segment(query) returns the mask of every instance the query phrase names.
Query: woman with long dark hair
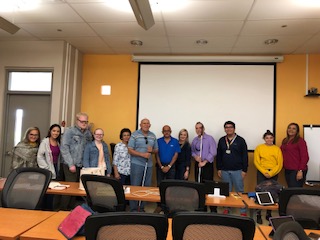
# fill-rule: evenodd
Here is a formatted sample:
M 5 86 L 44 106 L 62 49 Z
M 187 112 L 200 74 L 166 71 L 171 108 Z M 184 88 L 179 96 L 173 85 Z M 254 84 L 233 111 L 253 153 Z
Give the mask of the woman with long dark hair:
M 47 137 L 43 139 L 39 147 L 39 150 L 37 156 L 37 161 L 40 168 L 49 169 L 52 173 L 52 179 L 54 179 L 58 178 L 58 169 L 60 162 L 60 147 L 61 129 L 60 125 L 56 124 L 53 124 L 49 129 Z
M 283 165 L 285 169 L 285 176 L 288 187 L 302 187 L 305 181 L 308 168 L 307 164 L 309 159 L 307 147 L 306 143 L 304 139 L 300 137 L 300 131 L 298 123 L 290 123 L 287 128 L 287 136 L 283 139 L 281 147 L 282 152 L 284 161 Z

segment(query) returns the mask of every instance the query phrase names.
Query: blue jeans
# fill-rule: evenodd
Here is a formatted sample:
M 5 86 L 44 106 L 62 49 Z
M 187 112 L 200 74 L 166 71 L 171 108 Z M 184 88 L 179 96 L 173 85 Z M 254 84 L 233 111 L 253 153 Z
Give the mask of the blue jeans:
M 221 171 L 222 175 L 222 180 L 229 183 L 229 191 L 231 192 L 234 186 L 236 192 L 244 192 L 244 186 L 242 176 L 242 170 L 238 170 L 230 171 L 232 170 L 227 171 L 223 170 Z M 240 211 L 240 213 L 246 213 L 246 208 L 241 208 Z
M 130 175 L 131 185 L 136 186 L 142 186 L 143 178 L 145 169 L 146 167 L 146 172 L 145 177 L 144 186 L 151 186 L 152 174 L 152 167 L 147 167 L 134 164 L 131 163 L 131 173 Z M 140 209 L 138 209 L 139 203 L 139 201 L 135 201 L 131 200 L 130 203 L 130 211 L 136 211 L 141 210 L 139 211 L 144 211 L 144 208 L 145 202 L 140 202 Z

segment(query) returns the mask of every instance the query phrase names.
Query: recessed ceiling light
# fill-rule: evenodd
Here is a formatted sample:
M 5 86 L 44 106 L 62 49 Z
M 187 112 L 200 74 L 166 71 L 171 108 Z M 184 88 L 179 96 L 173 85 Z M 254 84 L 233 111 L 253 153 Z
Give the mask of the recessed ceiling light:
M 205 45 L 209 42 L 208 41 L 204 39 L 200 39 L 196 41 L 196 44 L 201 45 Z
M 139 40 L 134 40 L 130 41 L 130 44 L 134 46 L 142 46 L 143 44 L 143 42 Z
M 277 43 L 278 41 L 278 39 L 268 39 L 263 42 L 267 45 L 273 45 Z

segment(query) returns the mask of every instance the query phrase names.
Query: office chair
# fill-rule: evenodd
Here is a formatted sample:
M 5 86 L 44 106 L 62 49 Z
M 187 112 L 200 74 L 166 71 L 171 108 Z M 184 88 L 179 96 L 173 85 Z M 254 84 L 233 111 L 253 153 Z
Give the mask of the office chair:
M 1 199 L 2 207 L 10 208 L 27 209 L 33 210 L 34 209 L 39 209 L 41 206 L 43 197 L 47 189 L 52 177 L 52 174 L 49 170 L 45 169 L 29 167 L 23 167 L 12 170 L 7 179 L 4 185 L 2 192 Z
M 95 211 L 101 213 L 106 212 L 121 211 L 125 211 L 126 205 L 124 192 L 122 184 L 117 180 L 113 178 L 109 177 L 93 175 L 85 174 L 80 177 L 82 181 L 86 192 L 88 205 Z
M 205 185 L 202 183 L 193 182 L 181 180 L 163 180 L 160 184 L 159 188 L 161 201 L 161 205 L 162 209 L 167 216 L 171 218 L 174 213 L 182 211 L 206 211 L 205 200 Z
M 255 228 L 255 224 L 254 220 L 248 217 L 244 217 L 211 213 L 191 212 L 181 212 L 175 214 L 172 219 L 172 226 L 173 240 L 181 240 L 185 239 L 192 240 L 204 239 L 209 240 L 251 240 L 254 238 Z
M 319 206 L 320 198 L 320 190 L 313 189 L 297 188 L 287 188 L 280 192 L 279 199 L 279 215 L 292 215 L 297 222 L 300 223 L 303 228 L 310 229 L 320 229 L 320 204 Z
M 304 230 L 300 224 L 297 222 L 293 221 L 291 222 L 286 222 L 280 225 L 273 235 L 273 240 L 310 240 L 310 239 L 304 231 Z
M 104 213 L 96 215 L 89 216 L 86 220 L 85 225 L 85 234 L 87 240 L 152 240 L 150 239 L 159 240 L 165 240 L 167 236 L 168 226 L 168 221 L 166 216 L 161 214 L 148 213 L 120 212 L 111 212 L 109 213 Z

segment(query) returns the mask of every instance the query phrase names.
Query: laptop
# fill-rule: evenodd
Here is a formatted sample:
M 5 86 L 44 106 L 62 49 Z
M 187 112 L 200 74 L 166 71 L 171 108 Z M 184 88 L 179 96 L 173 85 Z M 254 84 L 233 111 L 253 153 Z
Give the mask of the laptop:
M 275 204 L 271 194 L 269 193 L 271 192 L 256 192 L 256 198 L 258 203 L 263 206 L 273 205 Z
M 280 225 L 286 222 L 295 221 L 293 216 L 289 215 L 285 216 L 283 216 L 271 217 L 269 219 L 270 225 L 272 226 L 272 230 L 269 235 L 269 236 L 273 236 L 274 232 L 278 229 Z
M 215 189 L 219 189 L 220 191 L 220 195 L 225 196 L 229 196 L 229 184 L 228 182 L 218 181 L 204 180 L 206 194 L 213 194 L 215 193 Z

